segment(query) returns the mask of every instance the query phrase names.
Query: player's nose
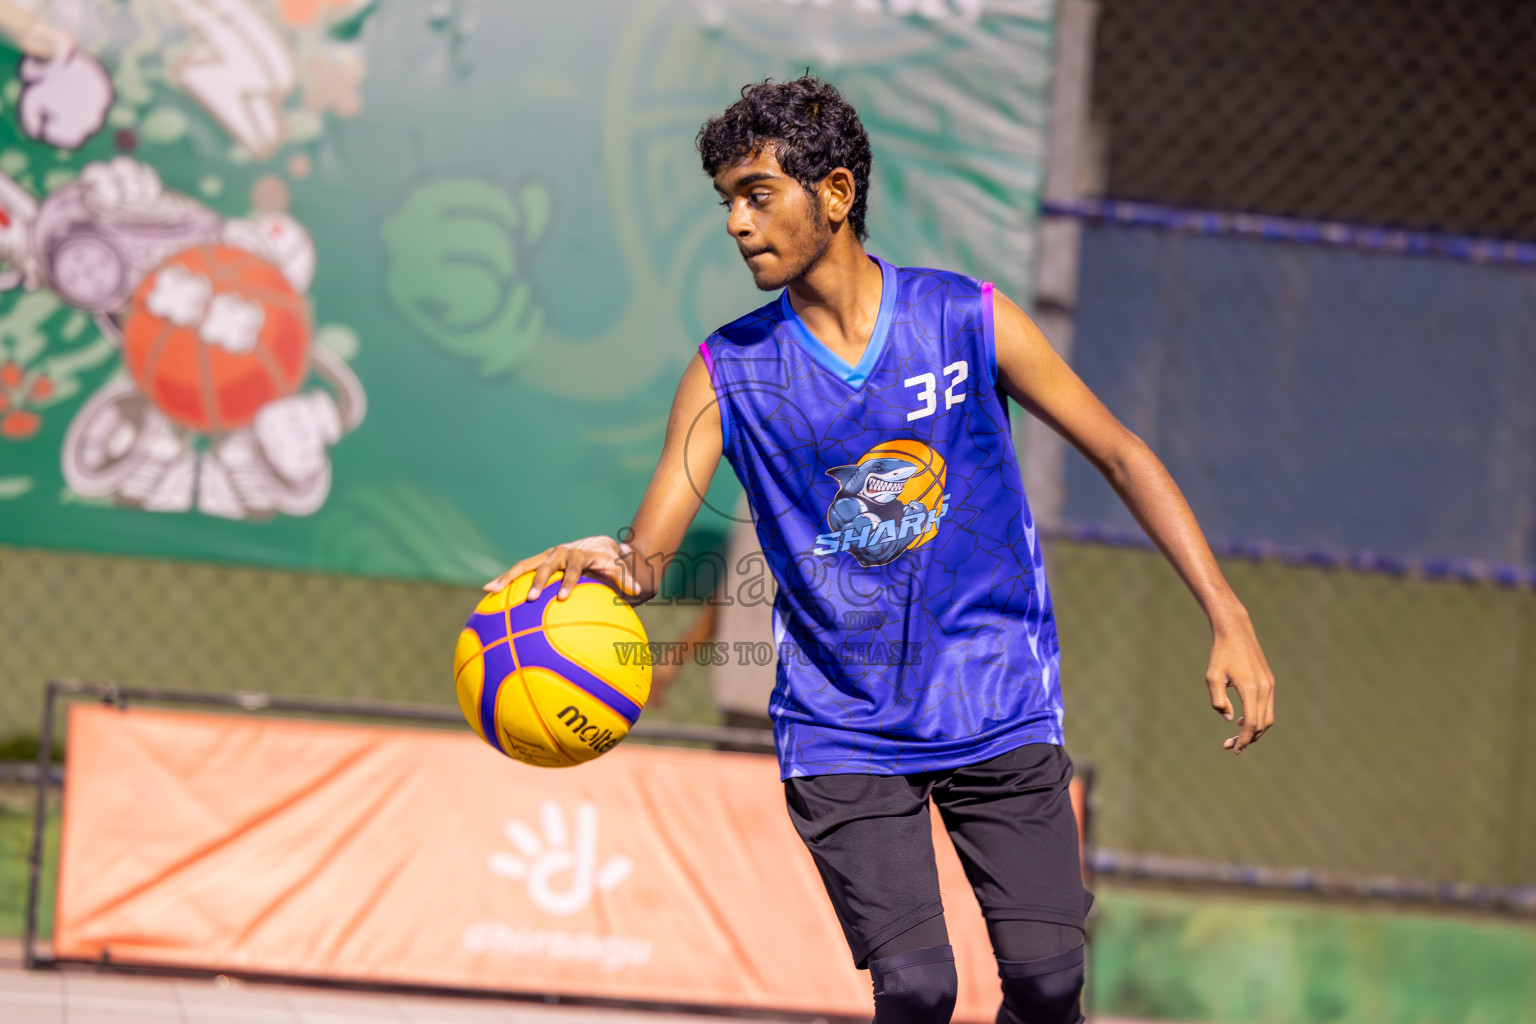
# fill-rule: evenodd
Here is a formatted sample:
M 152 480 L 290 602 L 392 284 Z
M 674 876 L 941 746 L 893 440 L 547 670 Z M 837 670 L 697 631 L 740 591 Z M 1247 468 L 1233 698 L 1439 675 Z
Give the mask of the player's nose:
M 735 239 L 746 239 L 752 234 L 752 225 L 748 215 L 747 204 L 743 202 L 733 203 L 727 222 L 728 233 Z

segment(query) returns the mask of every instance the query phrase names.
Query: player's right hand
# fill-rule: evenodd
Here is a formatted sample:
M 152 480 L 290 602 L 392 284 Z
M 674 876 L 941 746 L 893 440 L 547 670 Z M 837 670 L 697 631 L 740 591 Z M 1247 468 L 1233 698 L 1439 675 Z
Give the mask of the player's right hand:
M 641 593 L 633 572 L 634 551 L 631 546 L 608 536 L 592 536 L 553 547 L 539 554 L 522 559 L 504 573 L 484 585 L 484 590 L 492 593 L 502 590 L 514 580 L 531 570 L 536 574 L 526 600 L 536 599 L 555 572 L 563 573 L 557 599 L 563 600 L 567 598 L 583 573 L 609 580 L 626 596 L 635 597 Z

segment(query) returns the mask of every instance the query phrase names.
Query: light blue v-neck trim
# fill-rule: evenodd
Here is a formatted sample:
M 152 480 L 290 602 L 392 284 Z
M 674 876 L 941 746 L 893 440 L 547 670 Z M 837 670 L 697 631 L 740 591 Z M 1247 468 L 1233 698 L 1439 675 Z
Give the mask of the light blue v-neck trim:
M 856 389 L 861 387 L 878 361 L 886 345 L 896 299 L 896 272 L 894 266 L 872 255 L 870 259 L 880 268 L 882 276 L 882 291 L 878 315 L 868 343 L 857 365 L 851 365 L 817 339 L 806 326 L 792 306 L 787 287 L 781 295 L 781 309 L 785 320 L 796 339 L 812 357 L 851 388 Z

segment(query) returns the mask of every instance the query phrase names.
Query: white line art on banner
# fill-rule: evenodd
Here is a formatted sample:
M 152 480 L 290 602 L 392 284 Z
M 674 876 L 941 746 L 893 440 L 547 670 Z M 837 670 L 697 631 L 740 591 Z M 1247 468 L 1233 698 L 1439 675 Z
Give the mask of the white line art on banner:
M 610 856 L 599 868 L 597 859 L 598 809 L 595 803 L 583 802 L 576 806 L 574 835 L 568 827 L 565 813 L 558 803 L 546 800 L 540 807 L 542 838 L 520 819 L 511 819 L 505 826 L 505 834 L 521 856 L 501 852 L 493 853 L 489 859 L 490 870 L 499 876 L 525 882 L 530 898 L 538 908 L 552 915 L 565 916 L 579 912 L 589 906 L 596 892 L 612 889 L 629 877 L 633 869 L 631 858 L 621 855 Z M 555 880 L 567 875 L 562 889 Z

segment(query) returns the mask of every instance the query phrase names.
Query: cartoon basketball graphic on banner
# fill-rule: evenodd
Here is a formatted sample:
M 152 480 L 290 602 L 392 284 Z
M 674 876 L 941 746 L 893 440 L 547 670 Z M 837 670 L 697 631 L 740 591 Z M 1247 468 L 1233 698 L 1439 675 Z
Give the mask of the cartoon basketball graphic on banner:
M 123 326 L 124 365 L 140 389 L 170 420 L 202 432 L 231 430 L 249 425 L 264 405 L 295 392 L 307 371 L 310 330 L 307 304 L 275 266 L 255 254 L 221 243 L 175 253 L 142 281 L 132 298 Z
M 312 514 L 324 504 L 332 484 L 328 449 L 361 422 L 367 406 L 364 391 L 343 355 L 317 341 L 306 294 L 315 273 L 315 250 L 306 230 L 287 213 L 271 209 L 226 221 L 189 196 L 166 189 L 153 168 L 125 156 L 88 165 L 77 179 L 36 202 L 14 181 L 0 174 L 0 204 L 16 212 L 0 237 L 0 255 L 10 267 L 9 286 L 46 287 L 66 302 L 93 315 L 98 329 L 121 348 L 123 370 L 83 403 L 66 433 L 60 460 L 66 485 L 79 495 L 152 511 L 191 511 L 237 520 Z
M 0 340 L 0 441 L 43 437 L 39 408 L 78 400 L 58 454 L 65 503 L 80 499 L 161 512 L 196 512 L 235 520 L 311 514 L 322 508 L 331 490 L 330 448 L 362 422 L 367 401 L 349 362 L 358 350 L 356 334 L 343 324 L 315 324 L 309 294 L 317 257 L 308 231 L 288 213 L 292 183 L 311 176 L 311 154 L 298 149 L 334 118 L 353 118 L 362 111 L 363 31 L 377 4 L 264 4 L 249 0 L 178 0 L 170 4 L 38 3 L 0 0 L 0 36 L 21 52 L 6 99 L 13 131 L 0 172 L 0 280 L 12 342 Z M 192 142 L 199 171 L 170 189 L 154 164 Z M 271 159 L 287 146 L 294 149 L 249 183 L 249 208 L 228 187 L 232 166 Z M 10 495 L 35 490 L 34 475 L 9 477 Z M 205 117 L 228 137 L 227 150 L 200 127 Z M 103 380 L 98 370 L 121 359 L 121 372 Z

